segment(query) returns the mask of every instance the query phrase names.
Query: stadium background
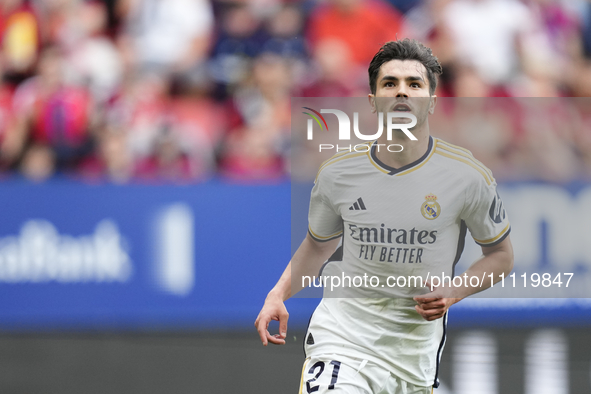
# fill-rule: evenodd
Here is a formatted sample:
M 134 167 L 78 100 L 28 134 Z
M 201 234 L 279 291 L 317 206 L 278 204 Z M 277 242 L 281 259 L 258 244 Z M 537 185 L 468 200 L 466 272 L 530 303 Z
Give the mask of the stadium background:
M 366 96 L 366 65 L 380 43 L 399 37 L 415 37 L 433 48 L 445 68 L 437 94 L 445 99 L 433 134 L 468 148 L 494 172 L 512 217 L 517 269 L 575 272 L 588 278 L 591 259 L 586 247 L 591 152 L 591 3 L 587 0 L 407 0 L 375 1 L 347 0 L 301 1 L 114 0 L 108 1 L 52 0 L 4 0 L 0 6 L 2 85 L 0 89 L 0 295 L 0 391 L 4 393 L 164 393 L 258 393 L 295 392 L 302 363 L 302 333 L 317 299 L 289 300 L 291 329 L 286 347 L 262 348 L 252 325 L 266 294 L 281 273 L 302 227 L 294 222 L 294 238 L 290 238 L 291 209 L 300 222 L 305 219 L 299 206 L 291 207 L 291 167 L 313 164 L 313 160 L 290 163 L 290 97 Z M 591 391 L 591 310 L 586 300 L 547 300 L 485 307 L 467 303 L 451 310 L 449 342 L 444 353 L 441 393 L 575 393 Z

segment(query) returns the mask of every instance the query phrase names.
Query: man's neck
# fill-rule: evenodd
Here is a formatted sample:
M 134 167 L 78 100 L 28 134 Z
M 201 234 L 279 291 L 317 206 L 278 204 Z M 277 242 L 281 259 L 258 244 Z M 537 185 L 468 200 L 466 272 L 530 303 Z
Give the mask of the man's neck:
M 412 140 L 400 131 L 393 131 L 392 140 L 387 140 L 387 136 L 385 132 L 377 141 L 378 144 L 384 144 L 376 153 L 377 158 L 385 165 L 398 169 L 414 162 L 420 159 L 428 151 L 430 136 L 428 126 L 420 130 L 413 129 L 412 132 L 417 139 L 416 141 Z M 386 147 L 393 144 L 397 144 L 402 146 L 403 150 L 399 152 L 390 152 Z M 399 146 L 398 149 L 391 150 L 400 150 Z

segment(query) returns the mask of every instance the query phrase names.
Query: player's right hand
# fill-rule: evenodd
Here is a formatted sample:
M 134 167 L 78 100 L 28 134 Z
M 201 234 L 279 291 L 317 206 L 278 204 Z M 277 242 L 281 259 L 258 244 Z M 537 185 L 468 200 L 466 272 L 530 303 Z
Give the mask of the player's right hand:
M 281 345 L 285 344 L 285 340 L 287 333 L 287 324 L 289 315 L 284 303 L 280 297 L 269 295 L 255 322 L 255 326 L 259 334 L 262 343 L 265 347 L 270 342 L 273 344 Z M 269 324 L 271 320 L 279 321 L 279 334 L 271 335 L 268 330 Z

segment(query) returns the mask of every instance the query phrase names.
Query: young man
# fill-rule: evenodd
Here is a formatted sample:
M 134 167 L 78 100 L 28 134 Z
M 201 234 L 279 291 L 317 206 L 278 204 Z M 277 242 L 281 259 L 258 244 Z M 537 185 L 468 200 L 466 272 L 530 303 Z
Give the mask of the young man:
M 309 216 L 309 232 L 276 285 L 269 294 L 255 323 L 263 345 L 285 343 L 288 316 L 284 301 L 301 289 L 301 275 L 317 275 L 322 266 L 323 275 L 345 272 L 377 276 L 383 285 L 390 278 L 436 275 L 454 277 L 454 265 L 459 260 L 467 228 L 484 253 L 461 277 L 466 278 L 492 276 L 496 282 L 512 270 L 513 254 L 509 237 L 510 227 L 491 173 L 467 151 L 430 136 L 428 116 L 434 112 L 437 100 L 434 94 L 441 66 L 430 50 L 412 39 L 386 43 L 375 56 L 369 67 L 370 88 L 369 101 L 374 112 L 403 112 L 414 115 L 418 121 L 411 131 L 418 140 L 414 141 L 401 131 L 393 132 L 390 141 L 386 133 L 369 145 L 368 152 L 343 152 L 334 156 L 321 166 L 312 192 Z M 323 298 L 312 317 L 305 340 L 306 358 L 300 393 L 389 393 L 430 393 L 438 384 L 438 364 L 445 340 L 446 312 L 453 303 L 490 286 L 490 281 L 478 284 L 464 280 L 462 287 L 446 284 L 437 288 L 428 282 L 404 286 L 389 294 L 377 287 L 377 296 L 360 297 L 358 293 L 349 293 L 347 298 Z M 267 330 L 270 320 L 279 320 L 280 333 L 272 336 Z M 337 247 L 340 239 L 339 259 L 323 265 Z M 391 152 L 384 147 L 393 144 L 403 145 L 403 151 Z

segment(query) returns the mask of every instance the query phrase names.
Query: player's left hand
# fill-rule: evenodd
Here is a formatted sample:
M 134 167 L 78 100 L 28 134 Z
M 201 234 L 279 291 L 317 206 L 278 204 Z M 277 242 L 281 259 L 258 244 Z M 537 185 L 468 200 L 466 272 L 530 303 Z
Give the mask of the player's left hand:
M 420 296 L 416 296 L 413 298 L 417 303 L 415 309 L 425 320 L 432 321 L 443 317 L 451 305 L 461 300 L 458 298 L 454 298 L 451 293 L 452 288 L 432 287 L 430 283 L 427 283 L 427 287 L 434 290 L 426 294 Z

